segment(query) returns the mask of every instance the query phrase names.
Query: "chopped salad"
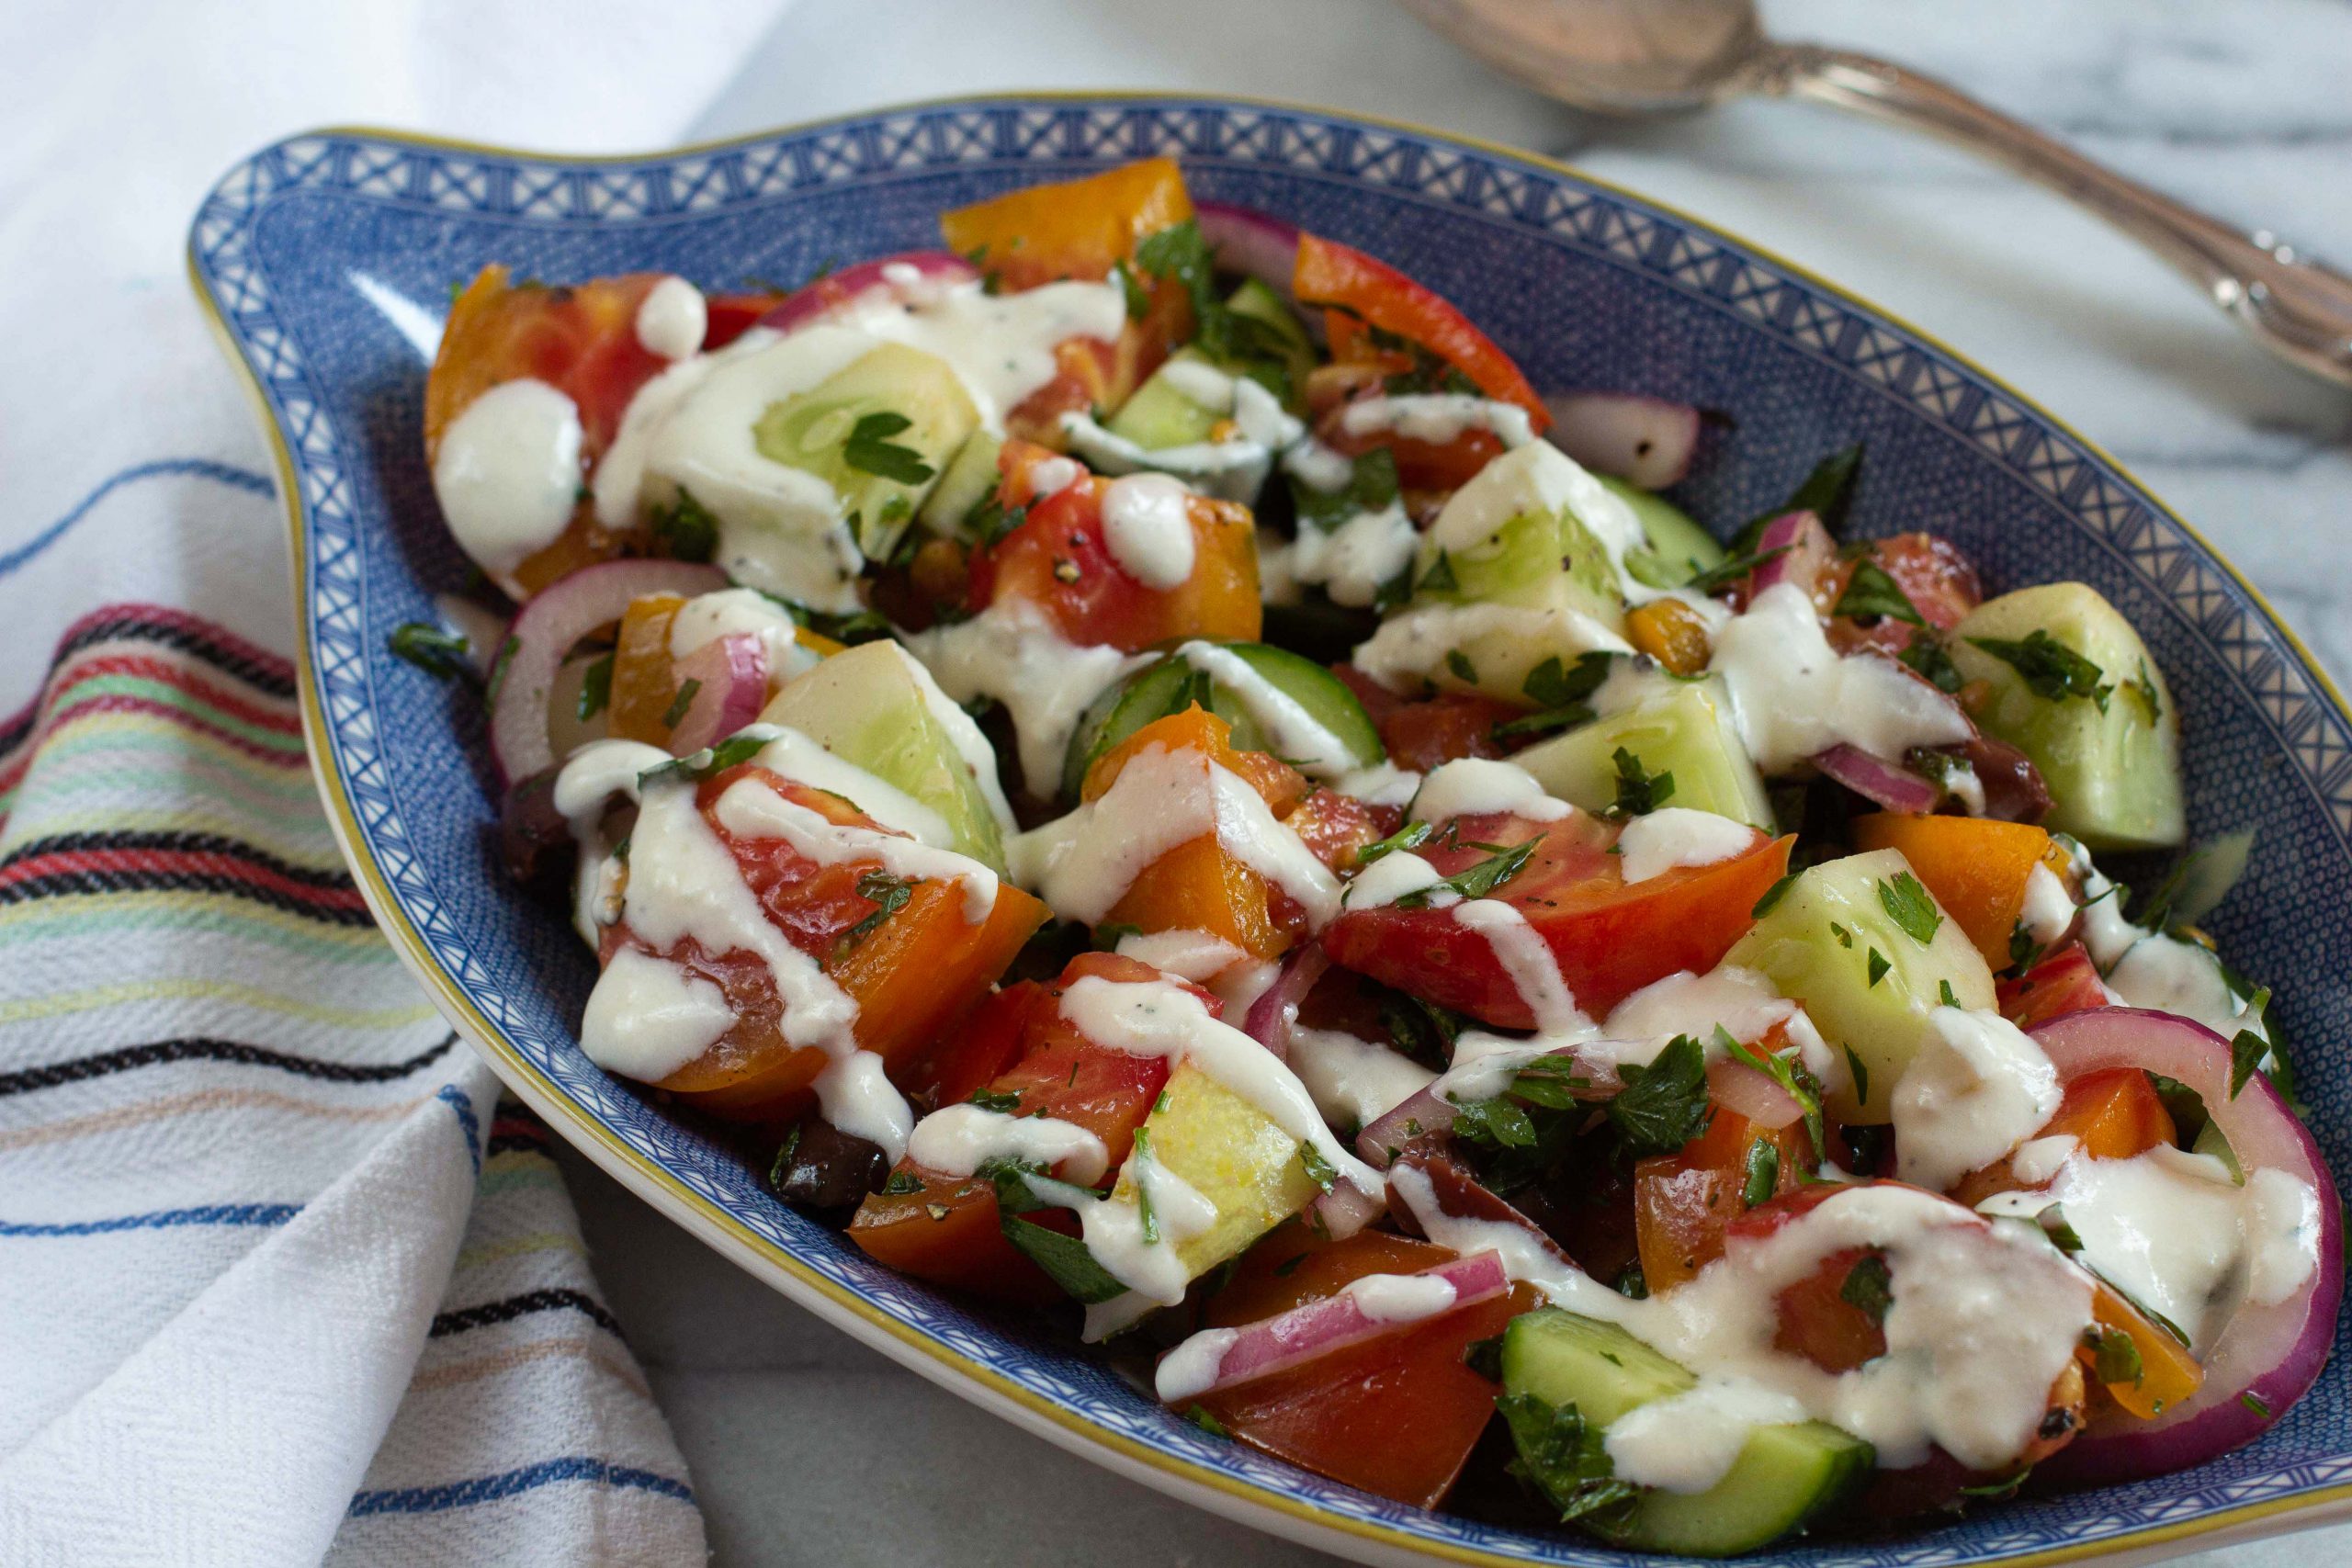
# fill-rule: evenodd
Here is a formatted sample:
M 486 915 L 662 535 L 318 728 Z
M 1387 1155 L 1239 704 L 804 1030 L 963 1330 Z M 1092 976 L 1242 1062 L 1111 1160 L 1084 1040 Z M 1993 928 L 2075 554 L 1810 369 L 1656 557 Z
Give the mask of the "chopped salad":
M 878 1261 L 955 1292 L 1069 1316 L 1206 1431 L 1420 1507 L 1530 1508 L 1626 1548 L 1730 1555 L 1801 1530 L 1878 1529 L 2005 1495 L 2177 1470 L 2258 1437 L 2317 1377 L 2342 1292 L 2341 1214 L 2258 986 L 2234 973 L 2194 924 L 2227 888 L 2243 840 L 2181 856 L 2179 874 L 2137 898 L 2093 857 L 2185 848 L 2177 710 L 2135 628 L 2090 586 L 2058 581 L 1987 596 L 1972 562 L 1938 533 L 1848 534 L 1865 454 L 1832 452 L 1760 517 L 1693 519 L 1664 494 L 1710 454 L 1702 411 L 1629 392 L 1540 393 L 1461 310 L 1375 256 L 1250 210 L 1197 202 L 1162 159 L 945 212 L 940 248 L 842 266 L 793 289 L 720 292 L 658 274 L 540 283 L 492 265 L 457 292 L 424 396 L 424 451 L 455 541 L 515 607 L 474 633 L 403 626 L 396 650 L 444 671 L 482 654 L 512 873 L 563 906 L 601 966 L 580 1024 L 587 1056 L 683 1109 L 740 1125 L 781 1197 L 830 1217 Z

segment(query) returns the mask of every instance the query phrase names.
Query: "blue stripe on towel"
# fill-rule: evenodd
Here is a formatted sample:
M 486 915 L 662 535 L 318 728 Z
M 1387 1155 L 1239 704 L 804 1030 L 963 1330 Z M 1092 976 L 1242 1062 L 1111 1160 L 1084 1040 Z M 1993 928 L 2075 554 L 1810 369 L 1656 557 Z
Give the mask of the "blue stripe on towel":
M 117 488 L 145 479 L 169 477 L 196 477 L 264 497 L 275 494 L 275 484 L 269 476 L 249 468 L 201 458 L 175 458 L 153 461 L 127 468 L 107 478 L 62 515 L 26 543 L 0 555 L 0 578 L 14 572 L 52 546 Z
M 478 1175 L 481 1163 L 481 1138 L 479 1122 L 469 1096 L 455 1084 L 447 1084 L 439 1089 L 436 1098 L 449 1104 L 463 1134 L 472 1168 Z
M 0 1237 L 82 1236 L 142 1229 L 163 1229 L 201 1225 L 272 1226 L 285 1224 L 300 1212 L 300 1205 L 277 1203 L 212 1205 L 88 1221 L 59 1224 L 0 1222 Z
M 611 1487 L 642 1489 L 692 1505 L 694 1494 L 686 1483 L 654 1472 L 615 1464 L 584 1455 L 546 1461 L 499 1474 L 435 1486 L 362 1492 L 355 1495 L 346 1513 L 352 1517 L 395 1513 L 434 1513 L 497 1501 L 552 1483 L 581 1481 Z

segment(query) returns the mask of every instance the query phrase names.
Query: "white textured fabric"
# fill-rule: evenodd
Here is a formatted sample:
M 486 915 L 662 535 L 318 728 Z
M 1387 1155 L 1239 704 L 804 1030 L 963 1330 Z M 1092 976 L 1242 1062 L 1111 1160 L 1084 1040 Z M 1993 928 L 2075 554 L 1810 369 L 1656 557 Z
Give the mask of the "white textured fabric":
M 304 770 L 291 695 L 288 572 L 265 449 L 186 286 L 184 229 L 225 166 L 266 141 L 319 123 L 363 121 L 568 150 L 639 148 L 676 139 L 732 73 L 775 4 L 385 0 L 362 6 L 23 0 L 0 9 L 0 56 L 17 64 L 0 108 L 0 338 L 11 373 L 0 387 L 0 713 L 32 702 L 0 735 L 0 1564 L 682 1563 L 707 1555 L 684 1463 L 596 1286 L 543 1134 L 440 1022 L 364 919 Z

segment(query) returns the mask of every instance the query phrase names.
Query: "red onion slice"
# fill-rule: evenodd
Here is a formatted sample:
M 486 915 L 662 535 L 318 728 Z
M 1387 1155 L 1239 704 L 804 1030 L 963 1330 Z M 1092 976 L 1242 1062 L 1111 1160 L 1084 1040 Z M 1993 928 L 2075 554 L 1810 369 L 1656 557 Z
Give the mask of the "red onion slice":
M 1933 811 L 1943 796 L 1939 786 L 1905 768 L 1842 742 L 1812 757 L 1813 763 L 1821 773 L 1886 810 L 1900 813 L 1925 813 Z
M 1441 1092 L 1443 1077 L 1364 1127 L 1357 1140 L 1358 1156 L 1377 1168 L 1387 1168 L 1396 1156 L 1417 1139 L 1451 1134 L 1458 1108 Z M 1567 1044 L 1542 1054 L 1547 1058 L 1566 1058 L 1575 1067 L 1573 1075 L 1587 1080 L 1574 1091 L 1579 1100 L 1600 1100 L 1612 1097 L 1622 1086 L 1612 1060 L 1585 1056 L 1579 1044 Z
M 1273 983 L 1254 1002 L 1244 1018 L 1243 1031 L 1266 1047 L 1278 1060 L 1287 1061 L 1290 1038 L 1300 1010 L 1314 987 L 1329 967 L 1329 960 L 1318 942 L 1310 942 L 1293 950 L 1286 957 Z
M 1411 1322 L 1423 1321 L 1501 1295 L 1510 1284 L 1498 1253 L 1487 1251 L 1447 1261 L 1398 1280 L 1442 1281 L 1451 1298 L 1434 1311 L 1397 1316 L 1381 1312 L 1377 1286 L 1365 1289 L 1361 1280 L 1331 1295 L 1237 1328 L 1205 1330 L 1171 1350 L 1159 1364 L 1155 1388 L 1163 1402 L 1175 1405 L 1247 1381 L 1272 1375 L 1393 1331 Z M 1400 1291 L 1436 1298 L 1440 1293 L 1433 1285 Z
M 1758 538 L 1756 551 L 1760 555 L 1780 551 L 1757 566 L 1748 578 L 1748 601 L 1783 581 L 1795 583 L 1809 595 L 1815 592 L 1821 573 L 1836 558 L 1836 543 L 1814 512 L 1789 513 L 1767 525 Z
M 1702 422 L 1697 408 L 1641 394 L 1601 391 L 1581 391 L 1552 395 L 1543 400 L 1553 419 L 1547 438 L 1582 465 L 1650 491 L 1663 489 L 1684 478 L 1691 466 Z
M 1768 1131 L 1777 1131 L 1797 1122 L 1804 1114 L 1804 1108 L 1789 1091 L 1765 1074 L 1738 1061 L 1724 1060 L 1711 1065 L 1708 1071 L 1710 1099 Z
M 663 592 L 693 596 L 727 587 L 726 574 L 714 566 L 663 560 L 620 560 L 591 566 L 569 575 L 530 599 L 508 626 L 503 670 L 492 694 L 491 742 L 493 757 L 509 784 L 537 773 L 555 762 L 548 733 L 548 699 L 566 655 L 583 637 L 619 620 L 634 598 Z
M 899 288 L 888 274 L 892 268 L 911 268 L 924 283 L 949 284 L 975 280 L 981 275 L 966 258 L 944 252 L 910 252 L 860 263 L 812 281 L 789 295 L 762 316 L 756 325 L 782 333 L 839 310 L 869 294 Z
M 1286 300 L 1294 299 L 1294 285 L 1300 232 L 1295 225 L 1251 209 L 1222 203 L 1200 202 L 1193 207 L 1198 226 L 1221 267 L 1253 277 L 1272 288 Z
M 2109 1068 L 2135 1067 L 2174 1078 L 2198 1092 L 2244 1170 L 2278 1169 L 2311 1185 L 2318 1198 L 2318 1265 L 2301 1289 L 2277 1304 L 2242 1304 L 2203 1361 L 2204 1381 L 2195 1395 L 2153 1420 L 2123 1422 L 2097 1427 L 2041 1463 L 2036 1473 L 2076 1484 L 2094 1484 L 2177 1471 L 2236 1449 L 2264 1434 L 2314 1382 L 2329 1353 L 2343 1291 L 2343 1216 L 2334 1180 L 2312 1136 L 2264 1076 L 2256 1074 L 2233 1099 L 2231 1046 L 2202 1025 L 2167 1014 L 2120 1007 L 2072 1012 L 2031 1032 L 2064 1079 Z
M 715 639 L 677 662 L 676 672 L 682 691 L 689 680 L 695 683 L 685 711 L 673 728 L 669 747 L 677 755 L 688 755 L 735 733 L 756 718 L 767 701 L 768 658 L 764 642 L 752 633 L 730 633 Z

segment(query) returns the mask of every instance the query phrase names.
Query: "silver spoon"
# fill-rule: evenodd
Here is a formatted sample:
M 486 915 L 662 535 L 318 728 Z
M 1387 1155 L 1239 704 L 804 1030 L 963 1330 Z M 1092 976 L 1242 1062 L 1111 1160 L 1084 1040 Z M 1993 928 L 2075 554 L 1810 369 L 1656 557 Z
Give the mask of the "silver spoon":
M 2167 262 L 2267 348 L 2313 375 L 2352 386 L 2352 277 L 2301 254 L 2266 230 L 2247 235 L 2083 157 L 2061 142 L 1930 77 L 1859 53 L 1808 44 L 1775 42 L 1762 32 L 1752 0 L 1402 0 L 1422 20 L 1499 72 L 1571 107 L 1609 115 L 1634 116 L 1691 110 L 1748 92 L 1829 104 L 1935 134 L 2032 178 L 2101 217 Z

